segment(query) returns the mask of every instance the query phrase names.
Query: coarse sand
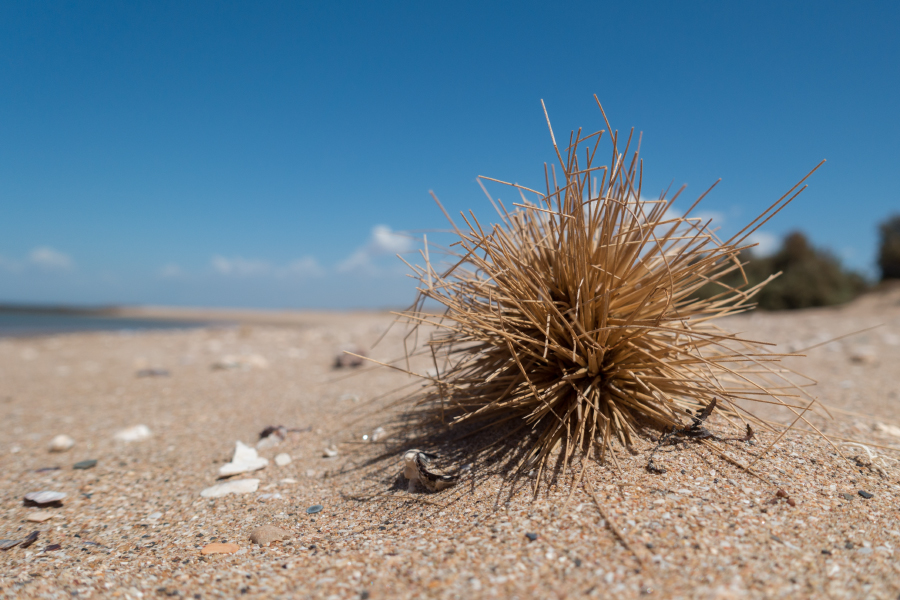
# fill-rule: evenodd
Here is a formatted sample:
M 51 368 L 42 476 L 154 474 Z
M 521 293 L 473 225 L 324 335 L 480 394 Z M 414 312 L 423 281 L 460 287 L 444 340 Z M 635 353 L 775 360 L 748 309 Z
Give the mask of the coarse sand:
M 787 313 L 756 313 L 729 318 L 723 326 L 791 352 L 822 344 L 787 364 L 820 382 L 810 391 L 829 407 L 831 419 L 820 408 L 808 419 L 833 441 L 798 431 L 786 434 L 750 472 L 734 464 L 749 465 L 778 435 L 759 431 L 751 441 L 718 442 L 725 458 L 695 440 L 661 448 L 653 458 L 664 474 L 645 469 L 654 441 L 645 439 L 631 452 L 615 446 L 615 460 L 587 464 L 583 484 L 572 490 L 571 480 L 583 467 L 579 461 L 533 496 L 529 478 L 512 486 L 499 469 L 435 463 L 462 478 L 443 492 L 407 491 L 401 456 L 380 426 L 391 432 L 390 390 L 413 383 L 407 375 L 382 368 L 334 369 L 335 356 L 348 347 L 366 348 L 374 359 L 385 361 L 402 356 L 404 330 L 392 329 L 378 346 L 370 348 L 392 321 L 391 315 L 374 313 L 297 313 L 283 320 L 242 315 L 242 326 L 123 334 L 97 333 L 0 340 L 0 539 L 21 542 L 0 553 L 0 598 L 235 598 L 533 598 L 897 598 L 900 593 L 900 451 L 900 415 L 897 410 L 900 349 L 900 292 L 873 293 L 846 307 Z M 231 461 L 237 440 L 255 447 L 266 427 L 285 426 L 263 440 L 258 449 L 269 465 L 232 479 L 259 479 L 255 492 L 205 499 L 200 492 L 216 484 L 220 467 Z M 46 490 L 66 493 L 60 504 L 27 506 L 24 494 Z M 286 536 L 265 546 L 250 541 L 250 533 L 262 525 L 280 528 Z M 145 424 L 151 436 L 122 442 L 115 434 Z M 75 445 L 64 452 L 49 452 L 56 435 L 70 435 Z M 755 412 L 786 423 L 793 415 L 763 406 Z M 881 327 L 830 343 L 830 339 L 876 325 Z M 709 428 L 726 436 L 723 422 L 712 416 Z M 74 469 L 73 464 L 96 459 L 94 467 Z M 26 547 L 20 543 L 36 530 L 39 538 Z

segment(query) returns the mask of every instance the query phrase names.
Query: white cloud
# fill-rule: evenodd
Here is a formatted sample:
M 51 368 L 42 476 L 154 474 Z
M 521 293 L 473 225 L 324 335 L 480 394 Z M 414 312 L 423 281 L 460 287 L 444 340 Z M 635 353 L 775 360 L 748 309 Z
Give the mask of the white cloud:
M 307 256 L 295 260 L 288 264 L 285 268 L 280 270 L 282 276 L 297 276 L 301 277 L 310 276 L 320 276 L 324 274 L 324 269 L 320 266 L 315 258 Z
M 212 259 L 212 267 L 219 273 L 225 275 L 234 275 L 239 276 L 258 275 L 270 273 L 272 268 L 266 261 L 249 260 L 238 257 L 230 259 L 220 256 L 214 256 Z
M 361 271 L 372 272 L 376 270 L 371 260 L 379 256 L 399 254 L 411 250 L 414 240 L 408 235 L 396 232 L 386 225 L 376 225 L 371 232 L 370 238 L 366 245 L 359 248 L 337 266 L 339 272 Z
M 33 249 L 29 255 L 29 260 L 32 264 L 43 268 L 64 270 L 72 268 L 74 263 L 70 256 L 49 247 L 44 246 Z
M 325 272 L 315 258 L 308 256 L 299 258 L 292 261 L 285 266 L 277 266 L 261 260 L 252 260 L 239 257 L 227 258 L 217 255 L 212 258 L 212 267 L 218 274 L 241 277 L 256 276 L 268 276 L 281 278 L 319 276 Z
M 758 244 L 750 250 L 758 257 L 767 257 L 776 253 L 781 245 L 781 238 L 769 232 L 758 230 L 748 237 L 746 244 Z
M 722 227 L 726 221 L 725 215 L 723 213 L 716 211 L 698 211 L 689 215 L 690 218 L 698 218 L 703 225 L 710 221 L 709 227 L 714 228 Z

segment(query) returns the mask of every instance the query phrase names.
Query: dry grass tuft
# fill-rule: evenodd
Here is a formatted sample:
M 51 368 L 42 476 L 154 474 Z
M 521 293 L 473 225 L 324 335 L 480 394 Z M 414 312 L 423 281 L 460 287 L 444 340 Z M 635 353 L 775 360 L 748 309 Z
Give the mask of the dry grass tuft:
M 749 425 L 769 427 L 745 409 L 749 402 L 769 402 L 787 406 L 801 419 L 813 402 L 778 363 L 782 355 L 767 352 L 764 343 L 740 338 L 713 325 L 715 319 L 749 309 L 752 298 L 766 282 L 746 290 L 722 285 L 719 295 L 697 300 L 695 290 L 743 267 L 737 258 L 748 237 L 805 189 L 802 180 L 733 238 L 721 242 L 707 223 L 690 215 L 705 194 L 680 216 L 669 215 L 677 195 L 647 201 L 641 191 L 642 165 L 636 150 L 632 154 L 633 130 L 620 153 L 618 132 L 611 134 L 612 152 L 608 164 L 599 165 L 596 156 L 606 130 L 583 136 L 581 130 L 571 133 L 568 146 L 560 152 L 550 128 L 559 165 L 544 166 L 545 192 L 507 183 L 521 199 L 511 208 L 489 197 L 501 221 L 485 228 L 472 214 L 462 214 L 463 228 L 447 216 L 458 239 L 451 247 L 452 266 L 438 273 L 425 244 L 424 266 L 410 265 L 419 282 L 417 302 L 399 318 L 414 327 L 434 327 L 425 345 L 407 355 L 427 354 L 435 367 L 424 387 L 410 396 L 418 425 L 439 422 L 454 426 L 469 422 L 503 431 L 506 444 L 530 440 L 521 468 L 544 470 L 555 455 L 564 472 L 576 451 L 602 459 L 616 441 L 629 448 L 637 435 L 683 427 L 716 399 L 716 413 L 743 434 Z M 425 309 L 429 300 L 445 307 L 442 316 Z

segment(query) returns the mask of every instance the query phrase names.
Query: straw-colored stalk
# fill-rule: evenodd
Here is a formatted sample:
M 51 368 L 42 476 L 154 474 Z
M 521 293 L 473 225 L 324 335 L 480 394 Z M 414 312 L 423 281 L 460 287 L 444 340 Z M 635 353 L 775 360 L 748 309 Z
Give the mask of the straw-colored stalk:
M 436 270 L 426 242 L 423 266 L 410 265 L 419 283 L 417 302 L 399 318 L 416 326 L 434 326 L 433 334 L 420 351 L 433 359 L 434 372 L 423 376 L 428 384 L 410 397 L 419 415 L 452 424 L 476 421 L 534 440 L 523 465 L 541 470 L 557 448 L 564 469 L 576 450 L 599 458 L 615 439 L 627 446 L 647 428 L 664 431 L 690 423 L 690 416 L 717 399 L 716 412 L 743 433 L 750 422 L 766 427 L 745 410 L 746 401 L 782 403 L 801 418 L 808 402 L 793 402 L 804 394 L 777 363 L 782 355 L 767 352 L 763 343 L 742 339 L 715 326 L 713 320 L 748 309 L 752 297 L 763 285 L 743 290 L 722 285 L 720 294 L 697 300 L 696 290 L 741 267 L 738 257 L 749 236 L 802 191 L 802 181 L 745 228 L 725 242 L 717 238 L 709 223 L 690 215 L 703 195 L 682 216 L 669 216 L 676 197 L 647 200 L 641 194 L 642 165 L 637 150 L 629 155 L 633 132 L 620 153 L 618 133 L 611 134 L 612 154 L 606 166 L 595 159 L 606 130 L 582 137 L 582 131 L 573 132 L 563 152 L 552 139 L 562 176 L 556 174 L 557 165 L 544 166 L 544 192 L 509 183 L 521 200 L 510 208 L 488 196 L 499 215 L 499 223 L 484 227 L 472 213 L 461 216 L 465 227 L 458 227 L 448 215 L 457 238 L 450 251 L 452 267 Z M 425 309 L 428 300 L 444 305 L 442 316 Z

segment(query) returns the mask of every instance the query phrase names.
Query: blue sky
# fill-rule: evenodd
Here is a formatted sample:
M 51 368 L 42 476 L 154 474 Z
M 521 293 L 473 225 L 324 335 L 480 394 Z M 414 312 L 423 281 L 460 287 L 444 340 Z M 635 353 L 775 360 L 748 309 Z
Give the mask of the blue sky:
M 5 2 L 0 12 L 0 302 L 123 303 L 269 307 L 382 307 L 408 304 L 414 292 L 394 254 L 414 247 L 400 232 L 419 232 L 446 226 L 427 192 L 432 188 L 452 212 L 471 209 L 488 221 L 492 211 L 474 180 L 478 174 L 539 186 L 553 153 L 539 100 L 545 100 L 558 135 L 573 128 L 600 129 L 603 121 L 591 96 L 597 93 L 615 128 L 643 131 L 644 189 L 654 193 L 671 183 L 688 185 L 688 196 L 697 196 L 718 178 L 724 179 L 702 209 L 727 232 L 736 231 L 826 157 L 806 192 L 765 228 L 772 240 L 797 227 L 855 268 L 874 274 L 877 222 L 900 209 L 897 193 L 900 151 L 900 8 L 896 2 L 733 3 L 729 2 L 444 3 L 160 2 Z

